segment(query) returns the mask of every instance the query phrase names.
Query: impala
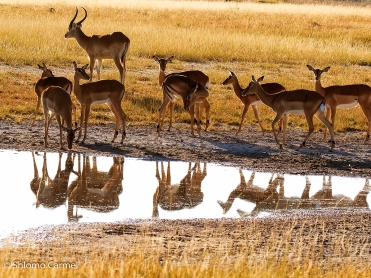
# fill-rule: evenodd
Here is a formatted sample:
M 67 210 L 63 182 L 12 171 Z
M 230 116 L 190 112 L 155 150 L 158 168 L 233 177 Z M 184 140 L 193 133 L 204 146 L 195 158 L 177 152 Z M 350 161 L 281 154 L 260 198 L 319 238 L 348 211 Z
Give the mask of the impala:
M 68 192 L 68 221 L 77 221 L 81 216 L 73 216 L 74 206 L 76 207 L 76 215 L 77 213 L 77 208 L 80 207 L 100 212 L 109 212 L 118 208 L 120 203 L 119 196 L 122 190 L 124 159 L 120 157 L 114 157 L 112 166 L 108 172 L 96 172 L 90 168 L 90 157 L 79 155 L 78 158 L 78 178 L 69 185 Z M 81 156 L 82 158 L 82 173 L 81 170 Z
M 255 172 L 252 173 L 247 183 L 243 174 L 242 170 L 239 170 L 240 178 L 240 182 L 236 188 L 230 193 L 226 202 L 223 202 L 219 200 L 216 202 L 221 206 L 223 210 L 223 214 L 227 213 L 230 209 L 233 203 L 236 198 L 242 199 L 247 201 L 255 203 L 260 202 L 266 199 L 273 194 L 280 183 L 283 182 L 283 177 L 279 174 L 274 180 L 273 177 L 275 175 L 272 175 L 269 181 L 268 186 L 266 189 L 263 188 L 254 184 Z
M 34 118 L 31 124 L 30 129 L 32 128 L 36 120 L 37 114 L 38 113 L 41 102 L 42 94 L 43 91 L 50 86 L 59 86 L 61 87 L 70 94 L 71 94 L 72 90 L 72 82 L 66 78 L 62 77 L 55 77 L 50 69 L 49 70 L 43 62 L 42 66 L 41 67 L 38 63 L 38 68 L 43 71 L 40 79 L 37 82 L 34 89 L 37 96 L 37 104 L 35 112 Z M 75 122 L 76 124 L 76 107 L 73 105 L 74 114 Z M 51 117 L 51 119 L 54 115 L 54 113 Z
M 232 85 L 233 88 L 236 95 L 240 100 L 243 103 L 244 107 L 239 127 L 236 135 L 241 131 L 242 125 L 246 114 L 251 104 L 253 109 L 255 117 L 259 124 L 261 128 L 263 135 L 265 131 L 263 126 L 259 118 L 258 114 L 257 105 L 261 104 L 262 102 L 256 94 L 248 95 L 243 97 L 241 94 L 244 89 L 240 85 L 237 76 L 231 71 L 229 71 L 230 74 L 227 79 L 223 81 L 222 85 Z M 274 94 L 284 90 L 286 89 L 280 84 L 278 83 L 267 83 L 261 85 L 265 91 L 269 94 Z M 281 119 L 280 124 L 280 129 L 282 125 L 283 119 Z
M 180 210 L 184 208 L 192 208 L 200 204 L 203 200 L 204 195 L 201 189 L 202 182 L 207 174 L 206 164 L 204 163 L 202 171 L 199 161 L 192 167 L 190 162 L 189 162 L 187 174 L 184 177 L 178 184 L 172 184 L 171 181 L 170 160 L 168 163 L 167 168 L 167 174 L 165 171 L 163 162 L 161 162 L 161 176 L 159 169 L 158 163 L 156 160 L 156 177 L 158 181 L 158 186 L 153 197 L 153 208 L 152 217 L 159 217 L 159 207 L 165 210 Z
M 102 35 L 97 35 L 87 36 L 81 29 L 83 23 L 87 16 L 87 11 L 83 8 L 85 15 L 83 19 L 76 23 L 74 22 L 78 14 L 78 10 L 76 7 L 76 13 L 69 25 L 67 33 L 65 34 L 65 38 L 75 38 L 77 42 L 88 54 L 90 62 L 90 75 L 92 80 L 95 62 L 97 61 L 97 65 L 96 69 L 99 81 L 102 62 L 102 59 L 113 59 L 114 62 L 120 73 L 120 83 L 124 83 L 126 68 L 126 58 L 130 43 L 130 39 L 120 32 L 114 32 L 110 34 Z
M 75 133 L 79 128 L 73 129 L 72 126 L 72 108 L 73 106 L 70 94 L 68 93 L 62 88 L 58 86 L 50 86 L 43 92 L 42 97 L 44 113 L 45 121 L 44 127 L 45 131 L 45 138 L 44 136 L 45 147 L 49 146 L 47 142 L 48 135 L 48 131 L 51 119 L 51 115 L 49 115 L 49 111 L 55 114 L 59 126 L 60 134 L 60 148 L 63 148 L 62 135 L 62 127 L 67 133 L 67 141 L 68 149 L 72 149 L 72 145 Z M 66 128 L 62 126 L 61 121 L 61 116 L 66 123 Z
M 323 72 L 327 72 L 331 67 L 327 67 L 323 69 L 315 69 L 311 66 L 307 65 L 308 69 L 314 73 L 315 77 L 315 91 L 319 93 L 325 97 L 327 110 L 326 113 L 326 117 L 328 120 L 331 110 L 331 120 L 333 127 L 335 123 L 336 109 L 339 108 L 350 108 L 355 106 L 358 104 L 360 105 L 362 110 L 368 121 L 368 128 L 366 136 L 364 142 L 367 142 L 370 136 L 371 124 L 371 87 L 367 85 L 363 84 L 337 85 L 326 87 L 322 87 L 321 82 L 321 76 Z M 326 138 L 326 130 L 325 128 L 324 139 Z
M 206 88 L 201 84 L 185 76 L 181 75 L 172 75 L 165 79 L 162 85 L 163 94 L 168 97 L 164 97 L 163 102 L 161 106 L 158 111 L 158 120 L 157 131 L 159 136 L 161 128 L 161 115 L 163 111 L 167 106 L 171 102 L 175 101 L 175 98 L 182 98 L 184 105 L 184 109 L 190 114 L 191 120 L 191 133 L 194 137 L 194 130 L 193 126 L 194 120 L 194 115 L 196 111 L 197 129 L 198 134 L 200 137 L 200 131 L 199 110 L 195 110 L 195 106 L 205 101 L 209 94 Z
M 173 55 L 166 59 L 160 58 L 156 56 L 153 56 L 154 60 L 159 64 L 159 75 L 158 82 L 161 87 L 166 78 L 175 74 L 179 75 L 183 75 L 202 84 L 207 90 L 210 84 L 208 76 L 201 71 L 197 70 L 186 71 L 177 73 L 173 73 L 166 75 L 165 72 L 167 63 L 172 61 L 174 57 Z M 205 108 L 206 112 L 206 123 L 205 132 L 209 125 L 209 117 L 210 105 L 206 98 L 203 103 L 196 103 L 195 111 L 199 111 L 200 117 L 200 121 L 202 116 L 202 112 Z M 170 122 L 168 130 L 169 131 L 171 130 L 173 118 L 173 114 L 175 102 L 170 102 L 169 108 L 170 112 Z M 163 111 L 162 116 L 161 127 L 163 126 L 164 122 L 166 107 Z M 168 96 L 165 94 L 163 94 L 163 102 Z
M 330 208 L 337 209 L 344 209 L 348 210 L 352 208 L 355 209 L 359 208 L 370 209 L 367 201 L 367 197 L 370 191 L 369 181 L 367 177 L 364 186 L 353 199 L 347 196 L 340 194 L 335 195 L 332 190 L 331 175 L 326 183 L 325 175 L 323 178 L 322 188 L 312 196 L 309 198 L 309 193 L 311 188 L 311 184 L 307 176 L 306 179 L 306 184 L 300 197 L 286 197 L 284 194 L 284 183 L 280 184 L 279 191 L 271 195 L 264 200 L 260 201 L 255 201 L 256 205 L 254 209 L 249 214 L 241 210 L 237 210 L 240 216 L 256 216 L 260 213 L 265 211 L 270 212 L 274 211 L 275 213 L 280 212 L 286 213 L 285 212 L 297 210 L 314 210 Z
M 331 137 L 331 152 L 335 144 L 334 139 L 334 132 L 331 124 L 325 117 L 323 113 L 325 106 L 325 98 L 317 92 L 308 90 L 301 89 L 290 91 L 285 91 L 272 95 L 267 94 L 259 83 L 263 80 L 264 76 L 260 77 L 257 81 L 252 75 L 252 81 L 246 89 L 240 94 L 243 96 L 256 93 L 262 102 L 271 107 L 276 114 L 276 116 L 272 123 L 272 128 L 276 142 L 282 150 L 282 144 L 279 143 L 275 128 L 275 125 L 283 115 L 292 113 L 299 114 L 304 114 L 306 118 L 309 130 L 303 142 L 298 148 L 298 150 L 305 146 L 306 142 L 314 130 L 313 121 L 313 117 L 314 115 L 327 126 L 330 131 Z M 286 135 L 286 119 L 284 119 L 283 142 L 285 145 Z
M 67 190 L 71 172 L 72 173 L 77 174 L 73 169 L 74 165 L 74 155 L 72 158 L 72 153 L 68 151 L 67 157 L 65 163 L 65 169 L 61 171 L 61 166 L 62 152 L 59 152 L 59 158 L 57 171 L 53 180 L 49 176 L 47 164 L 46 153 L 44 152 L 43 158 L 42 175 L 41 179 L 38 174 L 38 171 L 33 151 L 32 153 L 34 168 L 34 179 L 30 182 L 31 189 L 36 196 L 36 208 L 38 208 L 41 204 L 45 207 L 51 208 L 55 208 L 64 204 L 65 204 L 67 197 Z
M 79 83 L 81 79 L 86 80 L 90 79 L 89 75 L 85 71 L 88 66 L 87 64 L 81 68 L 78 68 L 76 62 L 73 62 L 75 74 L 74 75 L 74 93 L 78 101 L 81 105 L 81 119 L 80 126 L 81 128 L 84 121 L 84 136 L 81 142 L 84 143 L 87 133 L 87 125 L 92 104 L 101 104 L 106 103 L 115 116 L 116 120 L 116 124 L 113 138 L 111 142 L 114 142 L 117 137 L 120 121 L 122 122 L 122 138 L 120 143 L 122 144 L 126 134 L 125 128 L 126 124 L 126 116 L 121 106 L 121 102 L 124 96 L 125 90 L 124 85 L 116 80 L 103 80 L 82 84 Z M 77 141 L 80 140 L 82 129 L 80 130 Z

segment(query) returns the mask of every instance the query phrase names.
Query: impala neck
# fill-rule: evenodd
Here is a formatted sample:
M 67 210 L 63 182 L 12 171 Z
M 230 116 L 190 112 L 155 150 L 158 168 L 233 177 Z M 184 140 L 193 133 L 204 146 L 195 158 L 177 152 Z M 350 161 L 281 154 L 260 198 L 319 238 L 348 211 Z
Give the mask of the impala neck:
M 84 34 L 85 33 L 81 30 L 82 29 L 77 27 L 75 30 L 75 36 L 74 36 L 77 42 L 82 48 L 86 50 L 88 42 L 91 37 Z
M 159 85 L 162 86 L 162 84 L 164 81 L 166 77 L 165 72 L 161 70 L 161 67 L 160 69 L 159 75 L 158 82 L 159 80 Z
M 275 95 L 268 95 L 261 86 L 258 82 L 255 82 L 255 83 L 251 85 L 253 86 L 251 90 L 258 96 L 263 103 L 271 107 L 272 107 L 274 96 Z
M 323 86 L 322 88 L 321 81 L 320 79 L 317 80 L 316 78 L 315 83 L 315 91 L 319 93 L 323 96 L 325 96 L 325 89 Z
M 231 84 L 237 97 L 241 98 L 241 94 L 243 90 L 243 89 L 240 85 L 238 80 L 236 76 L 235 78 L 232 79 L 232 84 Z
M 76 97 L 81 104 L 81 102 L 82 96 L 80 82 L 79 84 L 80 78 L 76 76 L 74 78 L 74 83 L 73 90 Z

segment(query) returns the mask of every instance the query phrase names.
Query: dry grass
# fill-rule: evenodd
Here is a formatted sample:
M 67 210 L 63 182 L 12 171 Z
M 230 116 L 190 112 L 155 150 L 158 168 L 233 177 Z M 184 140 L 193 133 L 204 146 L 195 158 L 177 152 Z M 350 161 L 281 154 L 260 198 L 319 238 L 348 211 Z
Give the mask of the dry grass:
M 29 277 L 61 277 L 65 276 L 82 277 L 369 277 L 371 264 L 370 258 L 369 215 L 360 213 L 348 215 L 335 214 L 316 218 L 315 216 L 274 219 L 203 221 L 171 221 L 167 220 L 153 221 L 149 224 L 115 224 L 109 227 L 84 226 L 79 228 L 69 226 L 67 235 L 64 228 L 53 229 L 45 239 L 33 241 L 39 236 L 29 233 L 25 245 L 15 246 L 9 242 L 0 252 L 1 263 L 9 262 L 12 267 L 0 269 L 0 277 L 19 277 L 23 275 Z M 49 269 L 47 263 L 51 261 L 77 263 L 78 268 L 58 269 Z M 45 263 L 47 267 L 28 269 L 14 267 L 25 262 Z
M 279 4 L 269 4 L 226 2 L 198 2 L 191 5 L 186 1 L 142 1 L 135 2 L 129 1 L 113 2 L 103 9 L 100 2 L 84 1 L 80 4 L 87 8 L 89 14 L 82 29 L 88 34 L 110 33 L 113 29 L 123 31 L 132 41 L 129 52 L 125 99 L 123 105 L 131 124 L 156 123 L 156 112 L 161 102 L 161 92 L 157 84 L 157 65 L 152 59 L 152 54 L 166 57 L 174 54 L 177 60 L 167 66 L 170 72 L 199 68 L 209 75 L 212 83 L 210 101 L 212 108 L 212 123 L 239 124 L 242 107 L 230 87 L 221 86 L 222 81 L 228 76 L 227 69 L 234 71 L 240 79 L 242 86 L 246 86 L 251 75 L 265 75 L 266 82 L 279 82 L 289 89 L 304 88 L 313 88 L 313 75 L 304 67 L 308 63 L 318 67 L 332 66 L 324 78 L 324 85 L 370 82 L 368 66 L 371 62 L 371 53 L 368 32 L 371 22 L 370 7 Z M 51 67 L 56 75 L 62 75 L 72 79 L 72 61 L 77 61 L 79 65 L 87 63 L 86 53 L 79 47 L 75 40 L 64 40 L 64 34 L 74 13 L 73 1 L 66 1 L 62 4 L 52 3 L 55 12 L 49 12 L 50 5 L 12 4 L 1 0 L 0 23 L 8 28 L 1 28 L 0 63 L 12 66 L 0 72 L 0 93 L 3 103 L 0 113 L 0 119 L 10 119 L 18 123 L 31 118 L 36 99 L 32 88 L 40 73 L 35 68 L 38 63 L 44 62 Z M 349 129 L 365 130 L 367 122 L 359 107 L 351 110 L 340 110 L 336 127 L 338 131 Z M 105 123 L 114 119 L 105 106 L 96 106 L 91 116 L 91 123 Z M 105 60 L 102 78 L 118 78 L 118 72 L 112 62 Z M 273 114 L 269 108 L 261 106 L 260 113 L 265 127 L 269 130 Z M 176 122 L 188 122 L 189 117 L 178 104 L 176 108 Z M 307 127 L 303 117 L 293 117 L 290 122 L 293 126 Z M 244 122 L 256 122 L 251 112 Z M 317 121 L 317 128 L 323 128 Z

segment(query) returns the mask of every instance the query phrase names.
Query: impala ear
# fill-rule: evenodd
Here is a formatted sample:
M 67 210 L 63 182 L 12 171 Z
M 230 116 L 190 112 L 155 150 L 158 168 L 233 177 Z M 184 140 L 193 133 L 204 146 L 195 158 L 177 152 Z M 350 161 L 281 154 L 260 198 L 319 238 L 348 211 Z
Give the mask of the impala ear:
M 73 64 L 75 71 L 77 68 L 77 64 L 74 60 Z
M 166 60 L 169 62 L 171 62 L 174 57 L 173 55 L 171 56 Z
M 322 70 L 323 72 L 327 72 L 330 68 L 331 67 L 327 67 Z
M 88 68 L 88 64 L 87 64 L 83 66 L 82 69 L 86 70 Z
M 314 71 L 314 68 L 308 64 L 307 63 L 307 67 L 310 71 Z
M 159 58 L 158 57 L 154 55 L 153 58 L 157 63 L 159 60 Z
M 264 77 L 265 76 L 262 76 L 256 81 L 259 82 L 263 81 Z
M 256 80 L 254 76 L 252 74 L 252 81 L 256 82 Z

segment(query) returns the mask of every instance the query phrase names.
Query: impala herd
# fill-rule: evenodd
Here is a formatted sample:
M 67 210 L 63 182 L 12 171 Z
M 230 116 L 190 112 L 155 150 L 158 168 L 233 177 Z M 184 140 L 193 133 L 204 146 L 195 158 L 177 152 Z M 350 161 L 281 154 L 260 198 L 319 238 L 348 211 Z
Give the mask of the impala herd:
M 74 83 L 63 77 L 55 77 L 45 65 L 38 65 L 42 72 L 41 79 L 35 84 L 35 92 L 37 96 L 37 104 L 34 118 L 29 128 L 33 127 L 42 99 L 45 121 L 45 147 L 47 147 L 48 130 L 51 118 L 55 115 L 59 125 L 60 133 L 60 147 L 63 148 L 62 135 L 62 127 L 67 133 L 68 150 L 72 148 L 72 144 L 76 131 L 79 131 L 77 141 L 81 139 L 83 122 L 84 124 L 84 136 L 81 142 L 85 141 L 87 133 L 87 126 L 91 105 L 106 103 L 117 119 L 112 142 L 117 138 L 120 121 L 122 126 L 121 144 L 125 138 L 126 115 L 120 105 L 125 93 L 126 56 L 130 45 L 130 39 L 120 32 L 104 35 L 96 35 L 88 36 L 82 30 L 82 24 L 87 17 L 87 11 L 83 8 L 85 14 L 82 20 L 75 22 L 78 12 L 78 8 L 68 27 L 65 39 L 74 38 L 88 55 L 91 64 L 80 67 L 74 62 Z M 330 150 L 334 149 L 334 125 L 337 108 L 349 108 L 359 104 L 368 121 L 368 128 L 364 142 L 368 141 L 371 128 L 371 87 L 364 84 L 341 85 L 322 87 L 320 77 L 331 68 L 315 69 L 307 64 L 308 69 L 315 74 L 315 83 L 314 90 L 299 89 L 288 91 L 281 84 L 275 83 L 260 84 L 264 77 L 256 79 L 252 75 L 252 80 L 245 90 L 240 86 L 236 75 L 232 71 L 222 85 L 232 85 L 235 93 L 244 106 L 240 123 L 236 135 L 240 132 L 247 111 L 251 105 L 264 136 L 264 129 L 259 119 L 257 105 L 263 103 L 270 107 L 277 114 L 272 123 L 272 128 L 276 142 L 281 149 L 286 143 L 286 137 L 287 115 L 292 114 L 304 114 L 309 128 L 308 133 L 298 149 L 304 146 L 314 130 L 313 121 L 313 115 L 326 125 L 324 140 L 328 129 L 330 133 Z M 193 122 L 197 124 L 197 132 L 200 137 L 201 130 L 201 120 L 203 112 L 206 112 L 206 131 L 210 121 L 210 105 L 208 101 L 210 80 L 208 76 L 201 71 L 195 70 L 165 74 L 166 66 L 174 57 L 163 59 L 153 55 L 154 60 L 159 64 L 159 75 L 158 82 L 162 89 L 163 95 L 163 101 L 158 111 L 157 132 L 159 136 L 164 123 L 166 108 L 169 107 L 170 113 L 169 131 L 172 126 L 173 120 L 174 103 L 177 98 L 183 100 L 184 108 L 190 115 L 191 121 L 191 135 L 194 136 Z M 120 76 L 120 82 L 116 80 L 100 80 L 102 59 L 112 59 L 119 70 Z M 71 100 L 72 91 L 81 106 L 80 126 L 73 129 L 72 112 L 74 110 L 74 118 L 76 127 L 76 108 Z M 280 120 L 280 130 L 283 129 L 283 142 L 279 142 L 275 126 Z M 98 80 L 93 82 L 93 71 L 95 64 Z M 88 80 L 88 83 L 80 84 L 80 80 Z M 90 75 L 85 72 L 89 65 Z M 331 112 L 331 123 L 328 119 Z M 63 127 L 64 120 L 67 127 Z

